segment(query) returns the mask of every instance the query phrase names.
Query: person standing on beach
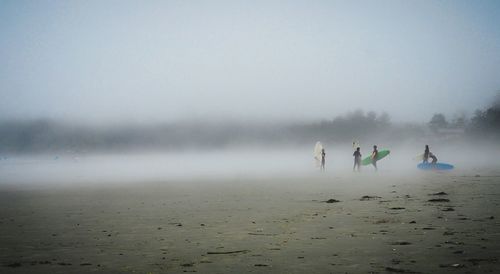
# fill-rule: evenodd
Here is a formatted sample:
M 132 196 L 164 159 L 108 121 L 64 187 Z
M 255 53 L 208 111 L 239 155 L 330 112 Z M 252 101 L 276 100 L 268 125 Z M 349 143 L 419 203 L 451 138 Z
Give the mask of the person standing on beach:
M 371 156 L 372 164 L 375 168 L 376 172 L 378 169 L 376 164 L 378 156 L 378 152 L 377 145 L 374 145 L 373 147 L 373 151 Z
M 428 163 L 428 161 L 430 153 L 429 146 L 427 145 L 426 144 L 425 149 L 423 157 L 423 163 Z
M 326 155 L 324 147 L 321 152 L 321 171 L 325 171 L 325 159 Z
M 356 151 L 353 154 L 354 158 L 354 162 L 353 171 L 355 171 L 357 165 L 357 167 L 358 173 L 360 170 L 361 160 L 362 156 L 360 152 L 360 147 L 357 147 Z

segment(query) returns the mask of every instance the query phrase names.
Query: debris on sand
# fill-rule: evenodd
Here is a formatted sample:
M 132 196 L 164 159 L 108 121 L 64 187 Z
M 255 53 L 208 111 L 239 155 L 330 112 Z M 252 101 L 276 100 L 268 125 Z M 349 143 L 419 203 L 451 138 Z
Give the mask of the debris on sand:
M 212 255 L 229 254 L 243 253 L 247 253 L 251 251 L 249 250 L 238 250 L 234 251 L 211 251 L 207 252 L 207 254 Z
M 263 236 L 275 236 L 279 234 L 264 233 L 255 233 L 251 232 L 247 234 L 250 234 L 248 235 Z
M 454 263 L 456 264 L 441 264 L 438 266 L 442 268 L 447 267 L 458 268 L 462 268 L 466 266 L 462 264 Z
M 480 264 L 480 262 L 493 263 L 498 261 L 498 259 L 496 258 L 481 259 L 479 258 L 471 258 L 466 260 L 470 262 L 475 266 L 476 266 Z
M 437 198 L 435 199 L 429 199 L 428 202 L 447 202 L 451 201 L 449 199 L 441 198 Z
M 415 272 L 410 270 L 397 268 L 390 267 L 386 267 L 385 269 L 387 272 L 400 273 L 405 273 L 416 274 L 420 272 Z
M 443 209 L 441 210 L 443 211 L 454 211 L 454 209 L 450 207 Z
M 265 264 L 254 264 L 254 266 L 259 267 L 266 267 L 269 265 Z
M 389 223 L 393 223 L 396 221 L 392 221 L 388 219 L 382 218 L 384 219 L 381 219 L 374 221 L 374 224 L 382 224 Z
M 438 196 L 449 195 L 447 193 L 440 191 L 442 192 L 433 193 L 429 195 Z
M 397 242 L 392 242 L 391 245 L 411 245 L 411 243 L 406 241 L 395 241 Z
M 389 209 L 394 210 L 402 210 L 406 208 L 402 207 L 392 207 Z
M 457 242 L 449 241 L 445 241 L 444 244 L 455 245 L 466 245 L 462 242 Z
M 327 203 L 336 203 L 341 201 L 334 199 L 330 199 L 325 201 Z
M 376 199 L 380 199 L 382 197 L 377 196 L 373 196 L 365 195 L 361 197 L 360 200 L 360 201 L 364 201 Z
M 12 263 L 4 265 L 4 266 L 8 267 L 17 268 L 15 267 L 20 267 L 22 266 L 21 263 L 17 262 L 13 262 L 15 263 Z
M 183 263 L 185 264 L 181 264 L 180 266 L 185 267 L 193 267 L 194 265 L 194 263 Z

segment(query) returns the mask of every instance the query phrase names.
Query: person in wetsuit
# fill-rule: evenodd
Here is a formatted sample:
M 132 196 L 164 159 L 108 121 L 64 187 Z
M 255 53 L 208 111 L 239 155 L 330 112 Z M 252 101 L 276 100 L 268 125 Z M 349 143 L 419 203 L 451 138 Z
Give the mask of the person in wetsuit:
M 423 157 L 423 163 L 428 163 L 428 161 L 430 154 L 429 146 L 427 145 L 426 144 L 425 149 Z
M 378 169 L 376 164 L 378 156 L 378 152 L 377 145 L 374 145 L 373 147 L 373 151 L 371 156 L 372 164 L 375 168 L 375 170 L 379 170 Z
M 324 171 L 325 171 L 325 160 L 326 154 L 324 149 L 323 147 L 321 154 L 321 170 Z
M 354 159 L 354 163 L 353 170 L 354 172 L 357 166 L 357 170 L 360 171 L 361 160 L 362 156 L 360 152 L 360 147 L 357 147 L 356 151 L 353 153 Z

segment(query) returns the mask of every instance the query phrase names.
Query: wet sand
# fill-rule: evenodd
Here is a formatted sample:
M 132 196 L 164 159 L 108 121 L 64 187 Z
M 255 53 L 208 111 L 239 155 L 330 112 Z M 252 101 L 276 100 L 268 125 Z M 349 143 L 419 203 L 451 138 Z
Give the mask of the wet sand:
M 187 272 L 210 273 L 493 273 L 500 268 L 500 174 L 493 170 L 441 172 L 424 172 L 406 176 L 384 172 L 346 173 L 294 178 L 243 179 L 139 182 L 124 184 L 94 184 L 90 186 L 0 187 L 0 273 L 178 273 Z

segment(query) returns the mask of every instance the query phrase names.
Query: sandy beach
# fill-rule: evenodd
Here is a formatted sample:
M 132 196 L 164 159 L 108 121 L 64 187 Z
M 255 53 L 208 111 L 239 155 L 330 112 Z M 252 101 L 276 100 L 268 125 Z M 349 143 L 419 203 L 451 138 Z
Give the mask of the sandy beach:
M 443 0 L 276 1 L 0 0 L 0 161 L 0 274 L 136 273 L 281 274 L 373 273 L 466 274 L 500 273 L 500 113 L 500 0 L 468 1 Z
M 377 172 L 327 174 L 290 178 L 239 178 L 219 180 L 154 181 L 129 184 L 105 184 L 88 186 L 2 187 L 0 194 L 0 260 L 2 273 L 178 273 L 187 272 L 210 273 L 493 273 L 498 270 L 500 253 L 500 219 L 498 208 L 500 201 L 500 174 L 492 169 L 448 172 L 419 172 L 410 177 L 382 171 Z

